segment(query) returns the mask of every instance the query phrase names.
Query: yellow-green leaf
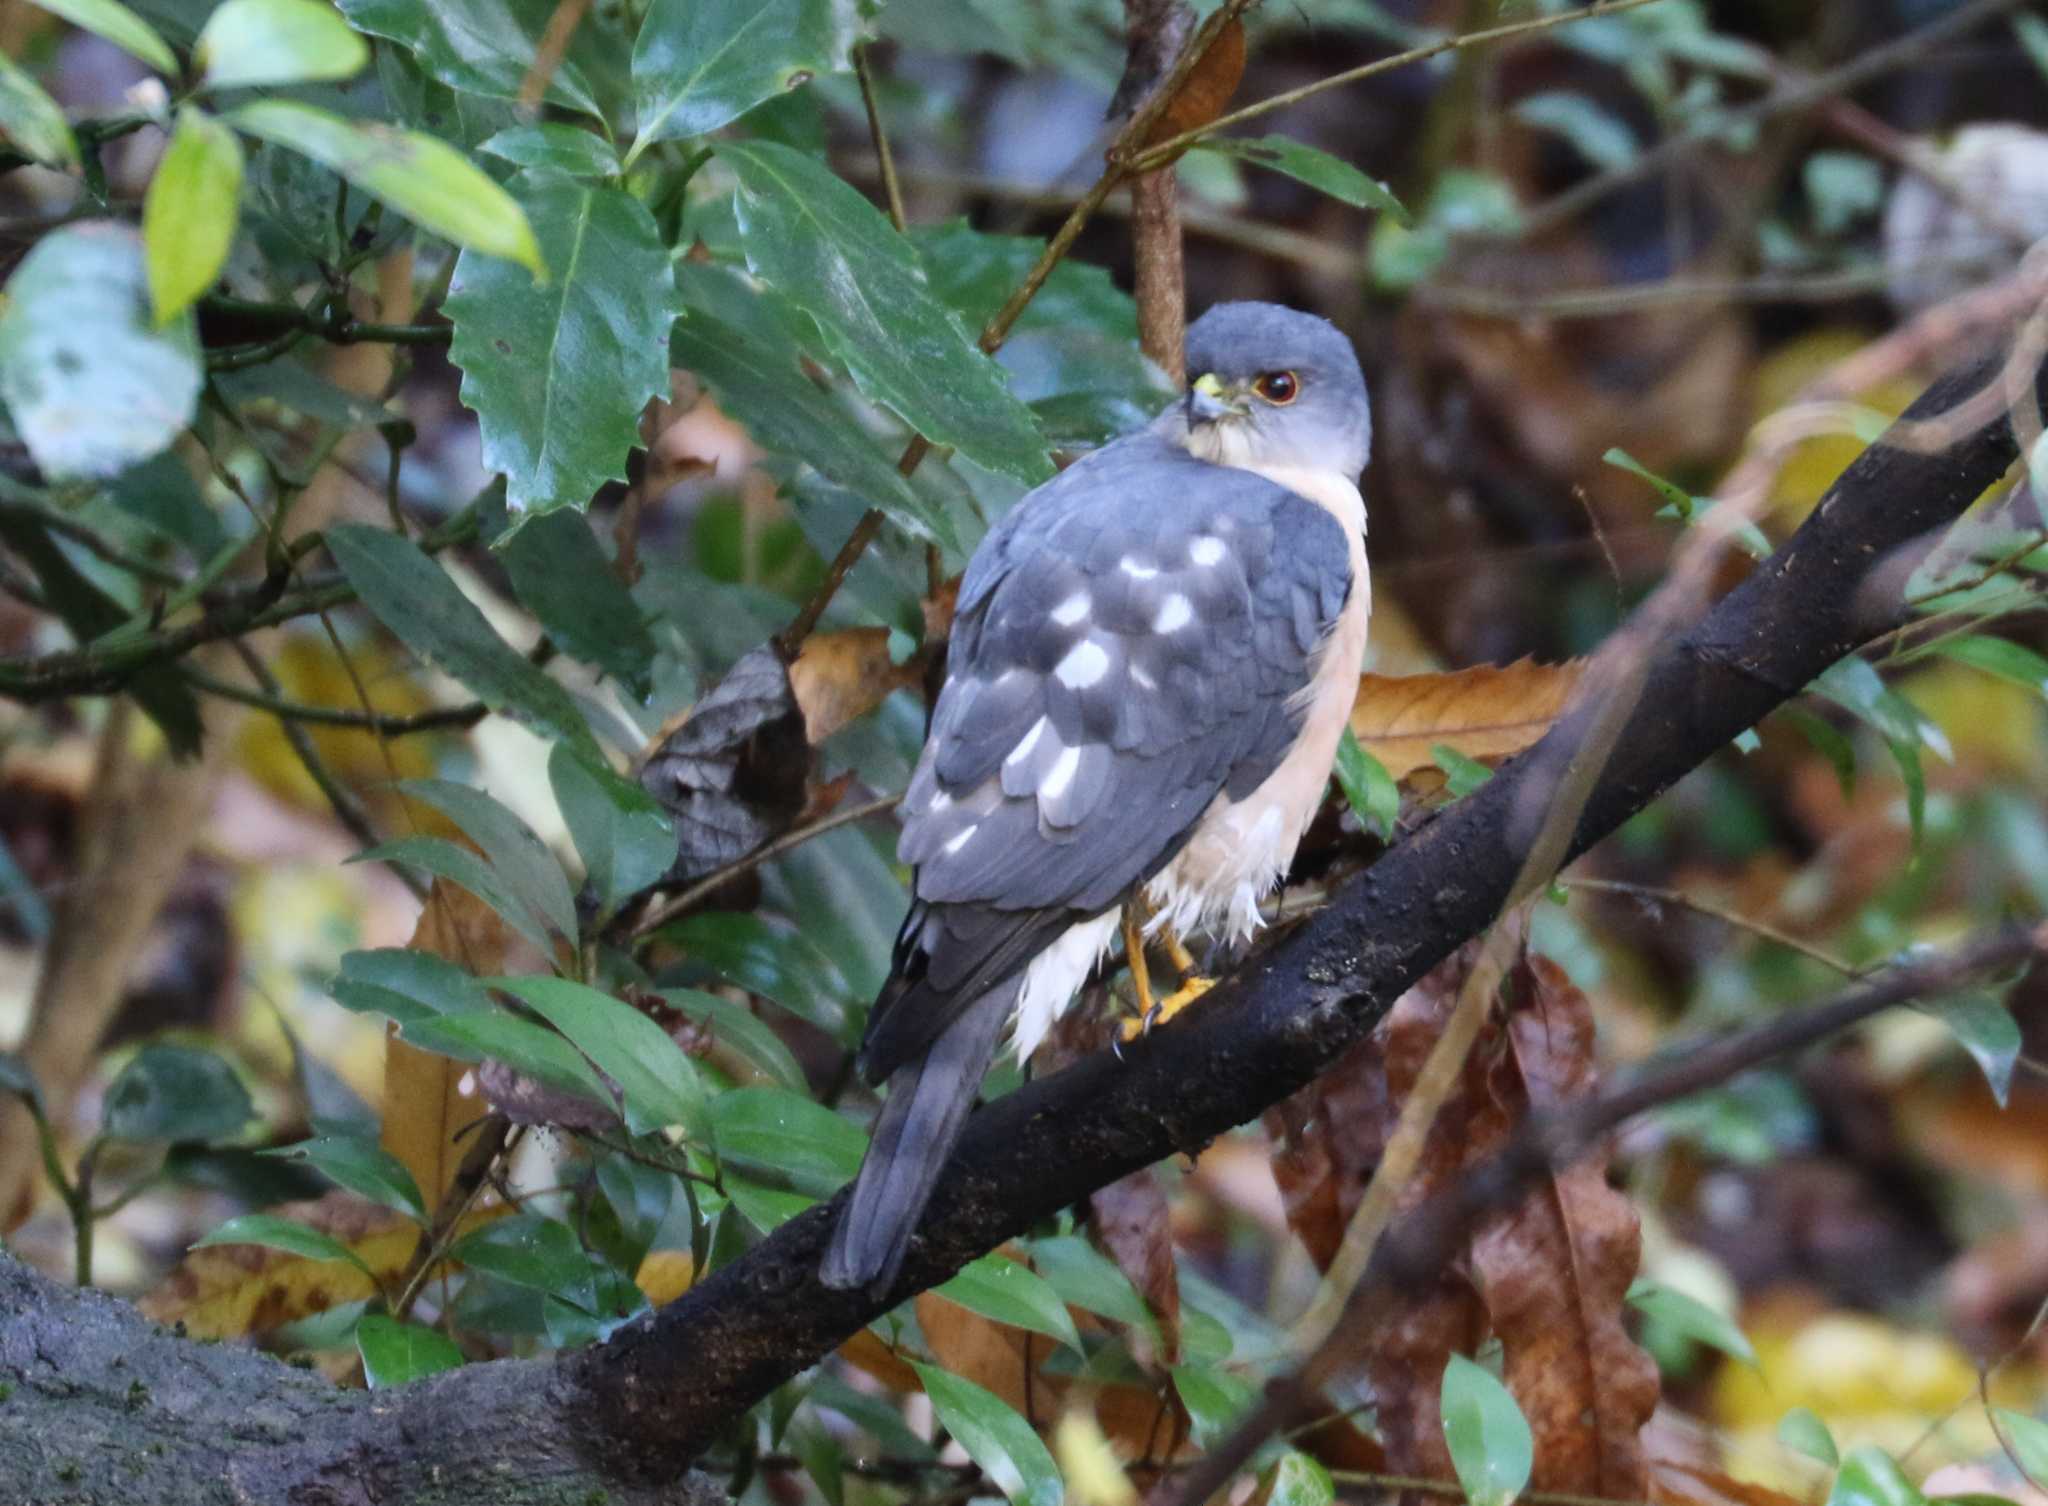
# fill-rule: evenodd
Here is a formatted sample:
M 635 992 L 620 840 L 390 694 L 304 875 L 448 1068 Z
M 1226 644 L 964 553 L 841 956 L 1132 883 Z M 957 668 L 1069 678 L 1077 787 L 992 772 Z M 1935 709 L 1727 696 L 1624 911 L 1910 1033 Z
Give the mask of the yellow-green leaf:
M 51 167 L 76 169 L 80 161 L 75 139 L 61 107 L 49 96 L 31 76 L 5 55 L 0 53 L 0 132 L 31 160 Z
M 194 59 L 208 87 L 238 87 L 348 78 L 369 62 L 369 46 L 332 7 L 317 0 L 224 0 L 211 14 L 195 45 Z
M 178 70 L 176 58 L 156 30 L 147 22 L 116 0 L 36 0 L 41 8 L 117 46 L 161 73 L 174 75 Z
M 434 137 L 367 122 L 354 122 L 309 106 L 282 100 L 262 100 L 240 106 L 228 117 L 237 128 L 300 153 L 333 170 L 425 229 L 466 249 L 520 263 L 544 280 L 548 273 L 533 232 L 517 202 L 457 149 Z
M 148 281 L 157 324 L 162 324 L 182 313 L 213 284 L 226 260 L 236 231 L 245 159 L 235 134 L 214 117 L 189 105 L 180 110 L 172 138 L 147 191 L 142 214 Z

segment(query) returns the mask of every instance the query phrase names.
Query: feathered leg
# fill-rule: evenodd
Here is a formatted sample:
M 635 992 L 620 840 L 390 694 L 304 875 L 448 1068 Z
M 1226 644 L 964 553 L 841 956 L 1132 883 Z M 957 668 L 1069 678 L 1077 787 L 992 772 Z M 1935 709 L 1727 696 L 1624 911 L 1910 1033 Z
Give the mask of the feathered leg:
M 898 1068 L 889 1078 L 888 1094 L 874 1128 L 872 1141 L 821 1267 L 821 1280 L 833 1288 L 884 1291 L 895 1281 L 919 1219 L 962 1130 L 1016 1000 L 1020 979 L 1006 982 L 969 1005 L 921 1057 Z

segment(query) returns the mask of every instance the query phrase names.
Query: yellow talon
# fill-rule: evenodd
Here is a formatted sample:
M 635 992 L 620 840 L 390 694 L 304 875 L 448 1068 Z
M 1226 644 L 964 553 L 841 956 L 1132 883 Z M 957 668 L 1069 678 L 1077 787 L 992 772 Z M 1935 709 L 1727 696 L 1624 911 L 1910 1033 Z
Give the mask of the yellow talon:
M 1169 1021 L 1182 1010 L 1214 986 L 1216 980 L 1190 975 L 1185 977 L 1181 987 L 1174 994 L 1155 1000 L 1140 1018 L 1123 1021 L 1120 1030 L 1121 1040 L 1126 1043 L 1141 1038 L 1157 1026 Z

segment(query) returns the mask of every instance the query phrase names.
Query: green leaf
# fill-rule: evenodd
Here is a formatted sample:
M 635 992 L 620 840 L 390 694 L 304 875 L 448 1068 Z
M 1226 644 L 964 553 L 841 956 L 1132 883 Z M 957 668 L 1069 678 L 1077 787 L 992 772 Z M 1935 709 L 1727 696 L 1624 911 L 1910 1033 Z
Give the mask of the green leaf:
M 159 329 L 150 315 L 142 238 L 133 230 L 106 220 L 72 225 L 44 237 L 21 262 L 6 285 L 7 304 L 0 316 L 0 395 L 38 467 L 52 479 L 79 477 L 107 478 L 163 449 L 192 419 L 202 378 L 194 327 L 189 315 Z
M 1970 988 L 1944 998 L 1926 1001 L 1921 1007 L 1943 1021 L 1978 1064 L 2000 1108 L 2007 1105 L 2014 1069 L 2023 1047 L 2022 1033 L 2001 993 L 1989 988 Z
M 383 529 L 362 525 L 341 525 L 326 530 L 323 539 L 366 606 L 398 639 L 431 664 L 456 678 L 489 707 L 512 715 L 554 739 L 567 741 L 598 757 L 597 749 L 582 715 L 567 691 L 507 645 L 439 566 L 409 541 Z
M 2005 1407 L 1993 1407 L 1991 1411 L 2014 1455 L 2029 1482 L 2039 1488 L 2048 1483 L 2048 1424 L 2035 1417 Z
M 1333 772 L 1352 809 L 1364 827 L 1384 839 L 1391 839 L 1399 814 L 1400 790 L 1381 762 L 1361 747 L 1347 726 L 1341 735 Z
M 81 164 L 76 141 L 63 110 L 23 68 L 0 53 L 0 133 L 35 163 L 62 170 L 77 170 Z
M 2024 12 L 2012 17 L 2011 24 L 2018 38 L 2036 67 L 2048 78 L 2048 24 L 2039 17 Z
M 530 282 L 503 262 L 464 254 L 457 266 L 445 308 L 456 326 L 450 356 L 462 370 L 461 400 L 479 416 L 485 465 L 506 475 L 508 507 L 516 514 L 584 506 L 604 482 L 624 479 L 627 454 L 639 443 L 638 418 L 650 398 L 669 396 L 667 330 L 676 310 L 667 254 L 647 207 L 625 190 L 544 174 L 522 174 L 512 182 L 556 277 L 545 286 Z
M 750 992 L 760 994 L 837 1039 L 848 1031 L 847 993 L 812 940 L 801 931 L 780 931 L 759 914 L 711 911 L 691 915 L 665 930 L 694 960 Z
M 763 1234 L 771 1234 L 784 1223 L 816 1204 L 819 1199 L 800 1193 L 761 1185 L 737 1174 L 727 1174 L 723 1180 L 728 1197 L 744 1218 Z
M 632 66 L 639 134 L 625 161 L 630 166 L 653 142 L 702 135 L 726 125 L 762 101 L 809 82 L 817 74 L 842 70 L 851 36 L 835 0 L 652 0 L 633 49 Z
M 520 205 L 457 149 L 436 137 L 369 122 L 355 122 L 297 102 L 272 99 L 242 104 L 227 117 L 238 128 L 299 153 L 337 173 L 428 232 L 447 239 L 465 250 L 521 264 L 541 280 L 548 275 L 547 265 Z
M 557 121 L 514 126 L 500 131 L 482 142 L 478 150 L 525 168 L 539 168 L 590 176 L 614 177 L 622 170 L 616 150 L 600 134 Z
M 317 0 L 222 0 L 209 17 L 194 47 L 194 61 L 207 88 L 244 87 L 349 78 L 370 60 L 369 47 L 332 7 Z
M 1889 1454 L 1877 1446 L 1866 1444 L 1851 1449 L 1840 1465 L 1826 1506 L 1927 1506 L 1926 1498 Z M 1993 1409 L 2002 1421 L 2011 1417 L 2041 1429 L 2043 1425 L 2019 1414 Z
M 959 550 L 962 546 L 945 512 L 913 488 L 865 425 L 806 375 L 802 349 L 785 324 L 770 316 L 765 307 L 768 296 L 747 287 L 731 269 L 685 264 L 677 269 L 686 305 L 671 334 L 672 363 L 701 377 L 718 397 L 722 408 L 749 428 L 763 445 L 809 464 L 827 478 L 853 490 L 907 530 Z
M 620 679 L 637 699 L 647 698 L 656 646 L 641 609 L 635 604 L 597 540 L 589 520 L 581 512 L 566 509 L 527 521 L 498 550 L 516 593 L 558 647 Z
M 1810 689 L 1868 722 L 1886 744 L 1900 772 L 1905 789 L 1914 849 L 1918 849 L 1924 826 L 1925 782 L 1919 749 L 1924 745 L 1946 759 L 1951 756 L 1947 737 L 1907 699 L 1885 685 L 1877 670 L 1866 661 L 1853 655 L 1834 664 L 1812 683 Z
M 1782 1417 L 1776 1431 L 1778 1441 L 1831 1469 L 1837 1467 L 1840 1461 L 1837 1445 L 1829 1428 L 1819 1416 L 1806 1407 L 1795 1407 Z
M 450 1259 L 514 1284 L 547 1292 L 591 1311 L 596 1305 L 592 1263 L 567 1225 L 535 1214 L 521 1213 L 487 1224 L 456 1243 L 450 1251 Z
M 1619 447 L 1609 449 L 1602 457 L 1606 463 L 1627 471 L 1648 482 L 1666 501 L 1666 507 L 1658 511 L 1656 516 L 1674 518 L 1689 526 L 1699 523 L 1715 504 L 1714 499 L 1694 496 L 1675 484 L 1651 471 Z M 1745 520 L 1736 524 L 1734 536 L 1737 544 L 1754 558 L 1763 559 L 1773 551 L 1769 539 L 1755 523 Z
M 953 446 L 978 465 L 1035 485 L 1051 474 L 1050 458 L 1027 409 L 1011 394 L 996 368 L 927 287 L 913 248 L 861 194 L 812 157 L 771 142 L 720 142 L 717 150 L 741 182 L 735 207 L 749 268 L 814 318 L 835 355 L 867 396 L 890 407 L 934 444 Z
M 1453 1354 L 1443 1375 L 1440 1403 L 1443 1431 L 1455 1471 L 1471 1506 L 1508 1506 L 1528 1483 L 1533 1463 L 1533 1439 L 1529 1426 L 1508 1389 L 1488 1371 L 1463 1356 Z
M 453 1340 L 431 1329 L 378 1314 L 366 1314 L 357 1322 L 356 1337 L 368 1386 L 372 1391 L 395 1386 L 462 1365 L 464 1356 Z
M 1833 768 L 1845 799 L 1853 797 L 1856 778 L 1856 758 L 1853 744 L 1828 722 L 1795 707 L 1783 707 L 1778 713 L 1800 730 L 1811 746 L 1825 757 Z
M 552 851 L 517 814 L 483 791 L 452 781 L 433 779 L 402 780 L 397 786 L 402 792 L 434 807 L 456 824 L 484 853 L 496 875 L 534 916 L 556 935 L 573 942 L 579 931 L 574 900 L 564 870 Z
M 1257 138 L 1214 137 L 1197 143 L 1198 148 L 1246 161 L 1279 172 L 1352 206 L 1383 211 L 1403 225 L 1412 224 L 1412 216 L 1391 189 L 1338 157 L 1285 136 L 1271 135 Z
M 554 1031 L 508 1013 L 494 1012 L 485 1014 L 444 1015 L 402 1025 L 403 1038 L 425 1049 L 466 1061 L 493 1058 L 547 1086 L 613 1111 L 614 1097 L 575 1048 Z
M 1735 1320 L 1684 1292 L 1646 1278 L 1637 1278 L 1628 1289 L 1625 1300 L 1648 1318 L 1661 1323 L 1685 1337 L 1718 1350 L 1754 1367 L 1759 1363 L 1752 1345 Z
M 694 1139 L 704 1139 L 708 1128 L 706 1095 L 693 1063 L 667 1034 L 647 1016 L 614 997 L 580 983 L 552 977 L 534 976 L 497 979 L 493 985 L 513 994 L 546 1019 L 620 1087 L 628 1128 L 635 1134 L 649 1133 L 678 1124 Z
M 253 1105 L 237 1074 L 221 1057 L 209 1051 L 159 1043 L 144 1047 L 117 1076 L 108 1090 L 102 1113 L 102 1131 L 112 1139 L 135 1142 L 161 1141 L 194 1142 L 221 1140 L 240 1131 L 254 1115 Z
M 908 232 L 933 293 L 960 314 L 969 329 L 978 331 L 998 311 L 1042 257 L 1046 242 L 1036 237 L 994 234 L 978 230 L 962 217 L 937 224 L 913 225 Z M 1135 303 L 1102 267 L 1069 259 L 1058 262 L 1013 327 L 1015 331 L 1079 329 L 1134 345 L 1138 338 Z
M 1966 635 L 1941 642 L 1936 650 L 1944 656 L 2017 684 L 2038 695 L 2048 695 L 2048 657 L 2006 639 L 1980 635 Z
M 969 1264 L 947 1282 L 934 1289 L 936 1294 L 972 1311 L 1000 1322 L 1044 1334 L 1080 1352 L 1080 1338 L 1065 1304 L 1049 1283 L 1025 1266 L 1001 1254 L 989 1254 Z
M 1546 91 L 1523 98 L 1509 112 L 1523 124 L 1561 134 L 1590 164 L 1603 169 L 1622 169 L 1634 160 L 1640 149 L 1634 133 L 1627 123 L 1585 95 L 1564 91 Z
M 1143 1298 L 1119 1266 L 1080 1235 L 1065 1235 L 1035 1240 L 1031 1248 L 1037 1271 L 1065 1303 L 1156 1334 L 1156 1320 Z
M 824 1194 L 834 1191 L 858 1171 L 867 1146 L 867 1136 L 851 1121 L 799 1094 L 771 1086 L 750 1086 L 727 1091 L 714 1101 L 711 1115 L 719 1156 L 749 1167 L 783 1174 L 800 1190 Z
M 995 1394 L 976 1384 L 933 1365 L 911 1361 L 941 1423 L 988 1477 L 1016 1506 L 1060 1506 L 1064 1495 L 1062 1479 L 1052 1456 L 1029 1423 Z
M 307 1163 L 341 1187 L 423 1223 L 427 1215 L 420 1189 L 405 1165 L 370 1138 L 358 1136 L 325 1136 L 268 1151 L 265 1155 Z
M 179 110 L 175 130 L 145 194 L 142 221 L 149 284 L 159 326 L 178 316 L 213 285 L 226 261 L 236 233 L 245 160 L 238 139 L 230 129 L 201 110 L 188 105 Z
M 1876 160 L 1858 153 L 1838 151 L 1816 151 L 1806 159 L 1802 169 L 1802 183 L 1814 216 L 1815 228 L 1823 235 L 1839 234 L 1861 218 L 1876 211 L 1884 202 L 1885 174 Z
M 1255 1394 L 1250 1384 L 1241 1376 L 1212 1365 L 1183 1364 L 1172 1369 L 1176 1391 L 1189 1414 L 1194 1442 L 1207 1449 L 1225 1438 L 1254 1402 Z
M 461 886 L 487 905 L 516 930 L 546 954 L 553 954 L 554 942 L 547 927 L 487 861 L 468 848 L 450 840 L 434 836 L 419 835 L 396 839 L 354 855 L 346 861 L 402 864 Z
M 1445 775 L 1447 787 L 1454 798 L 1461 798 L 1474 792 L 1490 780 L 1493 772 L 1488 766 L 1462 753 L 1447 744 L 1436 744 L 1431 747 L 1431 759 Z
M 721 1044 L 731 1049 L 762 1074 L 789 1089 L 803 1091 L 807 1083 L 803 1071 L 780 1036 L 745 1005 L 692 989 L 670 988 L 659 990 L 663 1000 L 698 1024 L 710 1030 Z
M 431 5 L 415 0 L 338 0 L 342 13 L 360 30 L 388 39 L 413 52 L 434 77 L 457 91 L 506 100 L 516 99 L 556 8 L 555 0 L 435 0 Z M 566 54 L 549 76 L 545 98 L 597 117 L 603 114 L 583 66 L 601 43 L 580 34 L 593 28 L 579 25 Z
M 155 28 L 117 0 L 36 0 L 42 9 L 100 37 L 132 55 L 160 73 L 175 76 L 179 70 L 175 57 Z
M 374 1281 L 374 1275 L 363 1261 L 343 1243 L 324 1233 L 288 1219 L 267 1214 L 247 1214 L 230 1219 L 195 1242 L 191 1248 L 236 1244 L 258 1245 L 318 1261 L 338 1261 L 350 1264 Z
M 677 841 L 671 817 L 641 785 L 617 774 L 607 765 L 596 763 L 563 743 L 551 751 L 547 770 L 555 797 L 602 907 L 606 911 L 659 880 L 676 860 Z
M 1267 1506 L 1329 1506 L 1335 1499 L 1334 1481 L 1325 1467 L 1299 1450 L 1290 1448 L 1283 1453 L 1262 1478 L 1261 1485 Z

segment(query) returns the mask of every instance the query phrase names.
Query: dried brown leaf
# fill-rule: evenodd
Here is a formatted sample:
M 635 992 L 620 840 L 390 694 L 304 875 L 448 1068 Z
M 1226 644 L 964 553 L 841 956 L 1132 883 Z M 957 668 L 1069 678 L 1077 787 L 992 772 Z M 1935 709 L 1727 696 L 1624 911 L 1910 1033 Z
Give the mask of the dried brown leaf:
M 1658 1370 L 1623 1327 L 1624 1300 L 1640 1261 L 1640 1226 L 1631 1202 L 1605 1180 L 1610 1152 L 1605 1145 L 1536 1186 L 1519 1205 L 1489 1217 L 1473 1232 L 1470 1259 L 1490 1324 L 1504 1346 L 1506 1381 L 1531 1425 L 1536 1444 L 1533 1488 L 1640 1500 L 1649 1488 L 1640 1432 L 1659 1400 Z M 1472 1153 L 1489 1155 L 1507 1144 L 1530 1111 L 1547 1111 L 1590 1092 L 1595 1082 L 1594 1029 L 1589 1002 L 1553 962 L 1532 956 L 1509 984 L 1515 1003 L 1506 1022 L 1504 1047 L 1477 1064 L 1486 1088 L 1473 1096 Z
M 923 674 L 923 656 L 913 653 L 900 664 L 892 663 L 888 652 L 889 630 L 879 627 L 861 627 L 810 636 L 788 674 L 809 742 L 815 745 L 869 711 L 895 690 L 917 686 Z
M 1577 681 L 1581 663 L 1545 664 L 1527 658 L 1506 666 L 1481 666 L 1450 672 L 1400 676 L 1362 675 L 1350 720 L 1352 733 L 1398 783 L 1434 767 L 1433 746 L 1444 744 L 1473 759 L 1491 764 L 1530 746 L 1548 731 Z

